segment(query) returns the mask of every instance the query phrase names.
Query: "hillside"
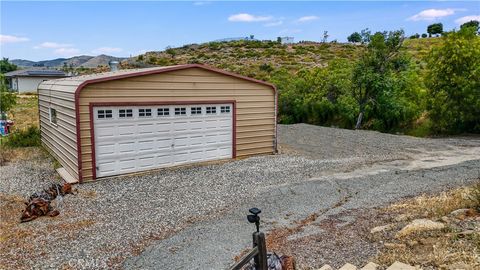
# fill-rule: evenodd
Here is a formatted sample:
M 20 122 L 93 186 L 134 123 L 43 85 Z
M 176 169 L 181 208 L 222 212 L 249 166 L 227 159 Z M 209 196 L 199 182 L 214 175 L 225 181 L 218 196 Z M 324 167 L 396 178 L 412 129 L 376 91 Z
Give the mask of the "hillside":
M 142 55 L 125 60 L 123 64 L 127 66 L 138 67 L 159 65 L 160 66 L 191 63 L 202 63 L 260 79 L 267 79 L 266 73 L 279 68 L 284 68 L 291 72 L 306 68 L 326 66 L 328 62 L 334 59 L 356 60 L 364 46 L 347 43 L 326 43 L 310 42 L 285 45 L 270 41 L 233 41 L 231 42 L 213 42 L 201 44 L 193 44 L 161 51 L 148 52 Z M 431 47 L 438 43 L 441 39 L 433 38 L 427 39 L 411 39 L 405 41 L 405 50 L 418 62 L 422 61 L 423 57 L 427 54 Z
M 69 58 L 59 58 L 50 60 L 34 61 L 27 60 L 21 59 L 16 59 L 10 60 L 10 62 L 20 67 L 31 67 L 35 66 L 54 67 L 62 67 L 65 62 L 67 66 L 77 67 L 94 68 L 101 66 L 107 66 L 109 61 L 114 60 L 120 61 L 125 58 L 120 58 L 106 55 L 92 56 L 83 55 L 81 56 L 77 56 Z

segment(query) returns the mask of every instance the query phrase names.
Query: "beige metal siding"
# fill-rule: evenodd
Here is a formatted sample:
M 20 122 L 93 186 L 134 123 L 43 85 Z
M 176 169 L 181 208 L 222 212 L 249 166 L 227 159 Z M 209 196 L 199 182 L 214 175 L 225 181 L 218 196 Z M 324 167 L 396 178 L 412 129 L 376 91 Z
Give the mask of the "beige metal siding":
M 198 68 L 191 68 L 152 75 L 147 75 L 91 84 L 85 87 L 80 93 L 80 127 L 82 158 L 82 172 L 83 180 L 87 181 L 92 179 L 92 147 L 90 139 L 90 130 L 94 128 L 90 126 L 89 103 L 94 102 L 166 102 L 236 100 L 236 153 L 238 157 L 256 154 L 274 153 L 275 125 L 275 93 L 271 87 L 257 83 L 233 77 Z
M 55 80 L 41 83 L 38 90 L 41 137 L 42 143 L 58 161 L 74 178 L 79 179 L 78 170 L 76 128 L 75 106 L 74 93 L 62 90 L 63 85 L 57 85 Z M 55 109 L 57 114 L 57 125 L 50 123 L 50 108 Z

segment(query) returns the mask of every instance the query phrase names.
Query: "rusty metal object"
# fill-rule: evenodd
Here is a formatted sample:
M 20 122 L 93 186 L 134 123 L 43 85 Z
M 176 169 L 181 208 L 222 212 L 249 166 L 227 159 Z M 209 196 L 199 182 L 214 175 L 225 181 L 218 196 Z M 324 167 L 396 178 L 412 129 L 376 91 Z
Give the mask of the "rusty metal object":
M 51 202 L 59 196 L 63 197 L 67 194 L 73 194 L 72 187 L 70 183 L 66 183 L 62 185 L 58 184 L 53 184 L 48 188 L 40 192 L 37 192 L 31 195 L 26 203 L 26 209 L 22 213 L 21 222 L 26 222 L 31 221 L 41 216 L 47 215 L 51 217 L 57 216 L 60 212 L 56 209 L 51 206 Z

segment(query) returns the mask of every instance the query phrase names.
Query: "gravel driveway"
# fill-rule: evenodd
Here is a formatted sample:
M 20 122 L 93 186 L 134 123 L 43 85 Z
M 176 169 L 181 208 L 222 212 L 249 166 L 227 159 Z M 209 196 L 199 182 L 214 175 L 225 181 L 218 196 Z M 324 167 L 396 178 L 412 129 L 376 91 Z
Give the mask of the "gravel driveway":
M 1 228 L 0 267 L 29 269 L 66 268 L 90 269 L 95 268 L 160 269 L 198 269 L 225 268 L 240 251 L 249 245 L 253 227 L 245 221 L 246 209 L 253 206 L 262 207 L 265 231 L 280 226 L 289 226 L 313 213 L 319 213 L 324 217 L 352 209 L 379 206 L 405 197 L 470 183 L 480 176 L 480 140 L 476 138 L 436 139 L 422 139 L 363 131 L 352 131 L 299 124 L 279 127 L 279 138 L 283 155 L 263 156 L 223 163 L 162 170 L 146 175 L 113 178 L 78 186 L 78 195 L 65 197 L 60 216 L 53 218 L 41 218 L 29 223 L 17 224 L 22 206 L 21 199 L 56 178 L 50 159 L 11 163 L 0 168 Z

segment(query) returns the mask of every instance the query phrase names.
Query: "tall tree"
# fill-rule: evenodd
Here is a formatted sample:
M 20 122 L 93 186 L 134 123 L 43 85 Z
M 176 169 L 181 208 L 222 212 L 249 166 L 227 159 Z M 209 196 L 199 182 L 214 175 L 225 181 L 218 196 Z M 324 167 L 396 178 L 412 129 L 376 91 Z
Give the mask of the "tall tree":
M 16 70 L 17 68 L 18 67 L 14 64 L 10 63 L 8 58 L 2 58 L 4 59 L 0 60 L 0 73 L 4 74 L 5 73 Z
M 369 43 L 371 39 L 371 31 L 367 28 L 362 30 L 361 31 L 360 36 L 361 34 L 361 42 L 364 44 Z
M 322 41 L 324 43 L 326 43 L 328 39 L 329 35 L 328 36 L 328 31 L 324 31 Z
M 467 27 L 471 27 L 475 29 L 475 31 L 479 32 L 480 23 L 479 21 L 473 20 L 468 22 L 467 22 L 461 25 L 460 28 L 462 29 Z
M 473 27 L 465 27 L 457 31 L 453 31 L 442 37 L 442 44 L 438 47 L 433 47 L 428 58 L 426 83 L 428 88 L 430 98 L 429 111 L 429 116 L 435 124 L 433 128 L 437 132 L 459 133 L 462 132 L 480 132 L 480 38 Z
M 433 35 L 442 34 L 443 32 L 443 24 L 441 23 L 434 23 L 436 24 L 432 24 L 427 27 L 427 32 L 429 35 L 430 38 Z
M 360 43 L 362 41 L 362 37 L 359 32 L 355 32 L 353 33 L 349 36 L 347 38 L 348 41 L 352 43 Z
M 359 111 L 355 128 L 357 129 L 361 128 L 367 106 L 374 106 L 378 98 L 382 93 L 392 88 L 391 79 L 392 73 L 399 71 L 405 66 L 400 63 L 404 62 L 403 55 L 400 50 L 402 46 L 404 38 L 404 32 L 401 30 L 387 33 L 383 33 L 377 32 L 372 36 L 367 48 L 354 68 L 352 81 L 353 81 L 352 93 L 358 105 Z

